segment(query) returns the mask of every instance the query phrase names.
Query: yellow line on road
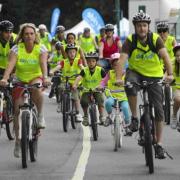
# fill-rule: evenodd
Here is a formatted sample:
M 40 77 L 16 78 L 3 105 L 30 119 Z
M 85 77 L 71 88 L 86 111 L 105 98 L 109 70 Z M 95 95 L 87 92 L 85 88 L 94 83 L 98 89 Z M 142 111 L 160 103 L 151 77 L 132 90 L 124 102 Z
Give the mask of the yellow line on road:
M 88 162 L 89 154 L 90 156 L 91 144 L 90 139 L 91 135 L 89 127 L 86 127 L 81 124 L 81 125 L 83 129 L 83 148 L 80 156 L 79 161 L 78 163 L 73 177 L 72 180 L 83 180 L 83 178 L 85 174 L 86 166 Z

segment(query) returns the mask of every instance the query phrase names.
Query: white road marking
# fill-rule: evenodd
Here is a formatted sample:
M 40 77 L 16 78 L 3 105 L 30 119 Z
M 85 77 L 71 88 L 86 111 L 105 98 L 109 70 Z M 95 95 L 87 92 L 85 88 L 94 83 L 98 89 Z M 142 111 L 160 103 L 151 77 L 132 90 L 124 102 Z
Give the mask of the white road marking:
M 81 124 L 81 125 L 83 129 L 83 148 L 80 156 L 79 161 L 78 163 L 73 177 L 72 180 L 83 180 L 83 178 L 85 174 L 86 167 L 88 162 L 89 154 L 90 156 L 91 145 L 90 136 L 91 138 L 91 133 L 89 127 L 86 127 Z

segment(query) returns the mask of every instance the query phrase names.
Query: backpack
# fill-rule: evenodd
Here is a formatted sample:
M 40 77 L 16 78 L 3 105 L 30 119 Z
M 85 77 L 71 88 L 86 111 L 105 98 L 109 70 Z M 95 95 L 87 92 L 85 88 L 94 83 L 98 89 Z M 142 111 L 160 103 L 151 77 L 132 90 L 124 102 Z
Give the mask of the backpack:
M 149 32 L 147 36 L 148 46 L 149 44 L 149 49 L 150 50 L 146 51 L 142 49 L 137 47 L 137 34 L 133 34 L 132 37 L 131 48 L 130 53 L 130 57 L 132 53 L 135 49 L 138 49 L 144 52 L 145 53 L 146 53 L 151 50 L 153 52 L 157 54 L 158 54 L 156 46 L 153 44 L 153 33 L 151 32 Z

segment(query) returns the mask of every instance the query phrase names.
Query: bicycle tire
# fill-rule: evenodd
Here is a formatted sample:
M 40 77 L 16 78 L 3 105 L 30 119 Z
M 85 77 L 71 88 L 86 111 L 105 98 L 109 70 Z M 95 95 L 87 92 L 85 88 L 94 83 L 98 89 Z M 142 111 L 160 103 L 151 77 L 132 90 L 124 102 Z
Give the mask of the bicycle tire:
M 152 142 L 151 125 L 151 121 L 149 113 L 147 113 L 143 115 L 144 123 L 144 136 L 145 142 L 144 147 L 145 153 L 146 167 L 147 165 L 149 169 L 149 173 L 152 174 L 154 171 L 153 153 Z
M 119 125 L 120 129 L 120 135 L 119 146 L 117 147 L 121 148 L 123 144 L 123 142 L 124 130 L 123 125 L 121 119 L 120 120 L 120 127 Z M 122 118 L 121 116 L 120 118 Z
M 55 90 L 56 102 L 59 103 L 60 103 L 60 91 L 58 87 L 56 87 Z
M 29 141 L 29 148 L 30 158 L 31 162 L 35 162 L 37 160 L 38 144 L 38 135 L 39 131 L 37 127 L 37 118 L 36 114 L 37 114 L 34 108 L 33 111 L 33 116 L 32 131 L 32 136 L 33 134 L 32 140 Z
M 171 90 L 169 86 L 165 86 L 164 89 L 165 102 L 164 109 L 165 121 L 168 126 L 170 124 L 171 112 Z
M 65 93 L 63 97 L 63 109 L 62 107 L 63 111 L 62 110 L 63 118 L 63 128 L 64 132 L 67 132 L 68 130 L 69 123 L 69 119 L 67 118 L 69 118 L 68 114 L 69 110 L 69 102 L 67 101 L 70 101 L 69 96 L 69 95 Z
M 73 129 L 76 129 L 77 126 L 76 121 L 76 117 L 75 108 L 75 104 L 74 100 L 71 100 L 71 125 Z
M 114 123 L 114 151 L 117 151 L 119 146 L 121 146 L 120 141 L 120 122 L 119 117 L 115 116 Z
M 6 97 L 6 108 L 4 109 L 3 116 L 6 128 L 6 133 L 9 140 L 14 140 L 15 136 L 15 133 L 13 119 L 13 107 L 12 98 L 11 100 L 9 96 L 7 99 Z
M 21 148 L 22 162 L 22 166 L 23 168 L 27 168 L 28 154 L 28 150 L 29 138 L 28 136 L 29 132 L 28 134 L 29 128 L 29 121 L 30 115 L 27 111 L 23 111 L 25 112 L 22 112 L 21 123 L 22 121 L 22 126 L 21 133 L 22 131 L 21 144 Z
M 96 104 L 94 104 L 89 107 L 89 111 L 91 126 L 93 134 L 93 138 L 95 142 L 96 141 L 98 140 L 98 133 L 97 118 L 97 114 L 96 109 L 97 111 Z

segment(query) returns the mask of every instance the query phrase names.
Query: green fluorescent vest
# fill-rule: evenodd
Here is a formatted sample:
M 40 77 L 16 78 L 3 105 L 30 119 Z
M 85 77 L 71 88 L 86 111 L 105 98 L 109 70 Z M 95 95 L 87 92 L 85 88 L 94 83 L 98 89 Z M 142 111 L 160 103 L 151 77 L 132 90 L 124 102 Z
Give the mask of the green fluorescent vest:
M 49 52 L 50 50 L 51 52 L 51 45 L 48 38 L 48 33 L 46 32 L 44 37 L 42 39 L 40 36 L 40 42 L 45 45 Z
M 65 59 L 64 62 L 64 66 L 62 70 L 63 75 L 66 76 L 71 76 L 77 74 L 81 73 L 80 72 L 80 68 L 78 64 L 79 58 L 75 58 L 73 63 L 74 64 L 70 65 L 69 59 Z M 70 83 L 72 84 L 74 82 L 75 78 L 74 76 L 74 78 L 69 80 Z
M 97 65 L 95 71 L 92 76 L 89 69 L 89 67 L 85 67 L 84 70 L 85 75 L 84 76 L 82 81 L 82 85 L 87 89 L 93 89 L 97 87 L 100 83 L 102 79 L 101 74 L 101 70 L 102 68 L 98 66 Z
M 84 53 L 92 52 L 96 52 L 94 51 L 96 50 L 93 42 L 93 37 L 91 36 L 88 38 L 86 38 L 82 36 L 81 35 L 80 40 L 81 41 L 80 45 Z
M 57 54 L 57 50 L 56 52 L 55 50 L 54 55 L 51 62 L 50 63 L 50 67 L 51 69 L 57 66 L 57 63 L 63 59 L 62 53 L 61 55 L 59 55 Z
M 130 69 L 135 71 L 141 74 L 142 75 L 149 77 L 162 77 L 163 75 L 163 71 L 161 62 L 158 56 L 159 55 L 155 53 L 150 50 L 149 45 L 146 45 L 146 47 L 142 46 L 138 40 L 137 42 L 137 46 L 139 49 L 134 49 L 130 57 L 129 58 L 129 67 Z M 153 33 L 153 42 L 155 46 L 156 44 L 156 42 L 159 36 L 155 33 Z M 127 37 L 132 43 L 132 35 L 131 35 Z M 143 50 L 147 52 L 140 51 L 141 48 Z
M 168 35 L 167 40 L 166 38 L 165 46 L 169 55 L 172 62 L 173 63 L 175 59 L 173 51 L 173 45 L 172 45 L 174 40 L 176 39 L 172 36 Z
M 4 49 L 1 43 L 0 44 L 0 68 L 5 69 L 6 69 L 8 62 L 8 54 L 10 50 L 9 42 L 7 42 L 5 46 L 5 47 Z
M 18 54 L 17 59 L 18 57 L 16 64 L 16 74 L 17 78 L 23 82 L 28 83 L 32 80 L 38 77 L 42 76 L 42 72 L 41 71 L 39 59 L 40 53 L 40 45 L 35 45 L 32 52 L 31 53 L 27 53 L 25 48 L 24 43 L 19 43 L 18 46 Z
M 110 78 L 109 79 L 107 85 L 108 89 L 115 90 L 124 90 L 124 87 L 119 87 L 114 85 L 114 84 L 116 81 L 116 75 L 114 70 L 110 70 L 109 73 Z M 126 96 L 125 92 L 121 92 L 117 93 L 111 93 L 113 97 L 118 99 L 119 101 L 123 101 L 127 100 L 127 96 Z M 108 91 L 106 91 L 106 96 L 110 96 L 108 94 Z M 124 77 L 123 78 L 124 80 Z

